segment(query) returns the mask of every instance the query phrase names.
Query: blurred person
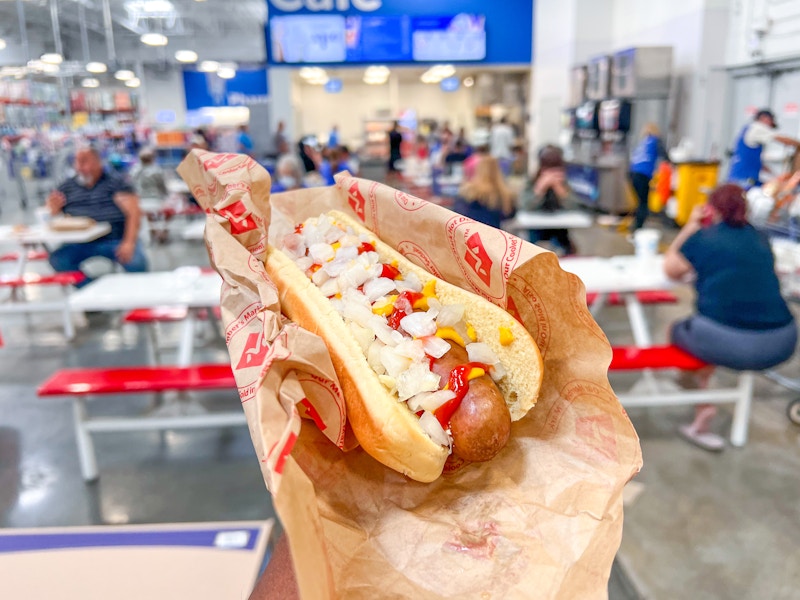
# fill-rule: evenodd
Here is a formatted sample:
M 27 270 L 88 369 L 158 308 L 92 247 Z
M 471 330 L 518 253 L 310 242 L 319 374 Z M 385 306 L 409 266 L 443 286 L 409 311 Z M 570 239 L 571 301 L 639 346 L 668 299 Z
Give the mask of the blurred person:
M 513 157 L 512 152 L 512 148 L 514 144 L 515 136 L 513 128 L 509 125 L 505 116 L 498 122 L 493 124 L 490 131 L 490 154 L 501 162 L 501 164 L 509 164 Z
M 290 154 L 283 154 L 278 159 L 275 170 L 275 175 L 272 183 L 271 192 L 275 193 L 299 189 L 303 187 L 304 172 L 302 163 L 297 156 Z
M 546 145 L 539 151 L 539 168 L 532 181 L 531 193 L 523 196 L 520 207 L 524 210 L 538 210 L 546 212 L 553 212 L 565 209 L 575 205 L 577 201 L 566 180 L 566 172 L 562 149 L 554 145 Z M 531 234 L 531 241 L 548 240 L 555 243 L 565 254 L 575 254 L 575 247 L 570 237 L 568 228 L 541 230 Z
M 484 156 L 476 166 L 474 176 L 469 180 L 462 184 L 459 190 L 459 194 L 454 203 L 454 211 L 478 221 L 496 228 L 500 228 L 501 221 L 513 217 L 516 211 L 515 205 L 516 199 L 514 192 L 507 186 L 498 162 L 494 157 Z
M 468 148 L 462 139 L 456 138 L 451 148 L 444 156 L 444 164 L 462 163 L 468 158 Z
M 334 176 L 335 174 L 348 169 L 348 164 L 344 162 L 341 150 L 338 148 L 327 148 L 323 153 L 323 159 L 319 167 L 319 172 L 326 184 L 327 185 L 334 185 L 335 181 Z
M 360 171 L 360 162 L 358 156 L 352 154 L 348 146 L 342 144 L 339 148 L 341 155 L 341 163 L 345 165 L 347 170 L 353 175 L 358 175 Z
M 318 170 L 318 167 L 321 162 L 321 157 L 316 145 L 316 140 L 310 136 L 306 136 L 298 141 L 298 155 L 303 163 L 306 173 L 310 173 Z
M 239 132 L 237 136 L 237 141 L 238 153 L 252 155 L 253 147 L 253 142 L 251 137 L 248 132 L 248 126 L 244 124 L 239 127 Z
M 151 148 L 144 148 L 139 155 L 139 165 L 132 170 L 131 175 L 131 181 L 139 198 L 154 198 L 162 200 L 168 195 L 164 174 L 160 166 L 155 163 L 155 151 Z
M 649 214 L 649 199 L 650 185 L 659 159 L 666 159 L 666 153 L 660 138 L 660 131 L 656 123 L 648 122 L 642 127 L 640 140 L 632 152 L 630 160 L 629 179 L 637 198 L 637 205 L 634 222 L 631 228 L 632 232 L 642 228 Z
M 276 131 L 273 137 L 273 146 L 272 150 L 275 156 L 279 157 L 289 152 L 289 144 L 284 132 L 285 128 L 285 124 L 283 120 L 278 122 Z
M 334 124 L 329 134 L 328 138 L 327 147 L 331 148 L 335 148 L 339 146 L 339 139 L 338 126 Z
M 388 134 L 389 152 L 387 182 L 392 179 L 396 179 L 400 177 L 400 170 L 397 162 L 402 159 L 401 149 L 403 137 L 400 131 L 398 121 L 394 121 L 392 128 Z
M 746 189 L 753 186 L 761 185 L 760 178 L 761 171 L 772 172 L 763 164 L 762 155 L 764 146 L 772 142 L 776 142 L 796 148 L 800 148 L 800 140 L 779 134 L 774 114 L 770 109 L 761 109 L 755 115 L 753 121 L 747 124 L 741 131 L 736 141 L 730 163 L 728 182 L 737 184 Z
M 490 155 L 490 131 L 484 127 L 480 127 L 472 133 L 472 143 L 473 151 L 463 163 L 464 177 L 465 181 L 469 181 L 474 176 L 476 168 L 481 159 Z
M 141 216 L 138 197 L 131 186 L 118 176 L 108 172 L 104 167 L 98 152 L 93 148 L 81 148 L 76 152 L 74 166 L 77 175 L 65 181 L 47 197 L 46 205 L 52 215 L 62 214 L 78 217 L 89 217 L 98 222 L 108 222 L 111 226 L 110 233 L 99 239 L 87 243 L 65 244 L 50 254 L 49 262 L 57 272 L 80 270 L 80 264 L 91 257 L 102 256 L 118 263 L 128 272 L 142 272 L 147 270 L 147 260 L 141 243 L 138 238 Z M 90 283 L 88 277 L 80 286 Z
M 672 324 L 670 333 L 671 343 L 710 364 L 737 370 L 762 370 L 771 368 L 789 359 L 793 355 L 797 339 L 797 330 L 795 321 L 781 294 L 779 282 L 774 269 L 774 257 L 767 236 L 753 227 L 747 220 L 744 189 L 734 184 L 725 184 L 715 189 L 706 205 L 697 206 L 665 254 L 664 271 L 672 279 L 683 279 L 694 273 L 696 293 L 696 314 Z M 678 428 L 682 437 L 701 448 L 712 451 L 724 449 L 724 438 L 710 431 L 710 424 L 716 413 L 716 405 L 697 405 L 693 422 Z M 702 371 L 692 382 L 691 373 L 685 373 L 681 381 L 688 387 L 705 387 L 714 367 Z

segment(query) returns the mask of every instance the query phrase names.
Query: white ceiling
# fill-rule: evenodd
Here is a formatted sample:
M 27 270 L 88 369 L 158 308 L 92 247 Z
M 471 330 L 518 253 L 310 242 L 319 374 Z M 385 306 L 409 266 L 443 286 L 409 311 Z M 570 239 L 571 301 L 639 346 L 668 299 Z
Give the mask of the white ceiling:
M 138 39 L 140 34 L 149 31 L 163 32 L 170 37 L 170 48 L 189 47 L 206 39 L 224 39 L 233 46 L 245 31 L 248 38 L 263 29 L 266 13 L 266 0 L 203 0 L 109 0 L 113 22 L 113 36 L 116 46 L 123 49 Z M 80 59 L 82 50 L 80 23 L 81 9 L 85 17 L 90 45 L 106 45 L 102 0 L 55 0 L 61 37 L 67 58 Z M 51 0 L 23 0 L 23 6 L 29 45 L 34 46 L 41 44 L 53 47 L 54 39 L 51 17 Z M 22 44 L 16 0 L 0 0 L 0 35 L 10 47 Z M 152 12 L 152 9 L 168 9 L 160 12 Z M 130 8 L 140 10 L 138 14 Z M 142 9 L 150 9 L 149 14 Z M 263 36 L 259 43 L 263 45 Z

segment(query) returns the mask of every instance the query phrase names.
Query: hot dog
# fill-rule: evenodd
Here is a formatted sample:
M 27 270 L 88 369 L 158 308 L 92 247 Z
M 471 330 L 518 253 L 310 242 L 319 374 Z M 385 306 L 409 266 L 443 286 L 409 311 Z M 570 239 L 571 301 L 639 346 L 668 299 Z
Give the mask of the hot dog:
M 507 444 L 512 422 L 524 416 L 536 401 L 542 379 L 542 360 L 535 342 L 524 328 L 505 311 L 474 294 L 444 282 L 404 258 L 346 215 L 334 211 L 298 225 L 294 233 L 283 236 L 268 248 L 264 265 L 278 289 L 283 313 L 293 321 L 321 336 L 327 345 L 346 400 L 348 420 L 363 450 L 384 464 L 421 482 L 433 481 L 441 474 L 444 463 L 451 451 L 469 462 L 489 460 Z

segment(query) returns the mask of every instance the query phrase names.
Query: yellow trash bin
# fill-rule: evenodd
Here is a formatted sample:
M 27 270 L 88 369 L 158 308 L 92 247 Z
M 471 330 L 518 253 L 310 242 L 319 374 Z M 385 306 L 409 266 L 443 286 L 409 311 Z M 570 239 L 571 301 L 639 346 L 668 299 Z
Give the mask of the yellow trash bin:
M 678 225 L 683 225 L 687 222 L 690 215 L 695 206 L 705 203 L 710 192 L 716 187 L 719 173 L 719 161 L 688 161 L 677 164 L 677 186 L 675 192 L 677 207 L 676 221 Z

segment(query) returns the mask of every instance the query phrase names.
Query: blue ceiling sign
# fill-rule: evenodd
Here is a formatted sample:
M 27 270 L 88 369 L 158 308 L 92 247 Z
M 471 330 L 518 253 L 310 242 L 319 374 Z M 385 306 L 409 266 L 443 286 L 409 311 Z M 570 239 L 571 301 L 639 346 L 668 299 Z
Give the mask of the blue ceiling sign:
M 341 79 L 337 78 L 331 78 L 325 83 L 324 88 L 327 93 L 340 93 L 343 88 L 343 83 Z
M 460 86 L 460 79 L 457 77 L 450 77 L 443 79 L 440 83 L 440 87 L 442 91 L 447 92 L 454 92 L 458 90 Z
M 224 79 L 213 73 L 208 73 L 192 70 L 184 70 L 183 74 L 186 105 L 187 110 L 194 110 L 205 107 L 250 106 L 268 103 L 267 74 L 265 69 L 256 69 L 254 70 L 237 70 L 233 79 Z
M 457 61 L 502 64 L 531 64 L 534 8 L 533 1 L 442 0 L 438 2 L 427 0 L 266 0 L 269 9 L 266 27 L 267 53 L 270 64 L 329 64 L 446 62 Z

